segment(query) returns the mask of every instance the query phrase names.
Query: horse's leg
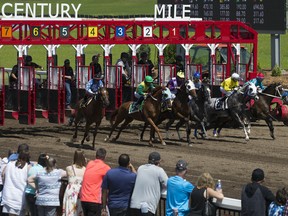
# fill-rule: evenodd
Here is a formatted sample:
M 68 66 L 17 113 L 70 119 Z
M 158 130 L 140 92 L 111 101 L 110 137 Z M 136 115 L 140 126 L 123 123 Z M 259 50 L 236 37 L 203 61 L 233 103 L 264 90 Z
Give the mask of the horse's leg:
M 190 147 L 192 147 L 191 138 L 190 140 L 191 128 L 189 122 L 189 121 L 185 123 L 186 125 L 186 135 L 189 148 Z
M 120 115 L 118 112 L 118 116 L 117 114 L 116 119 L 114 123 L 111 128 L 109 135 L 104 139 L 105 142 L 109 141 L 110 138 L 112 134 L 117 127 L 124 119 L 125 118 L 121 116 L 121 112 Z
M 119 137 L 123 129 L 125 129 L 129 123 L 131 123 L 133 120 L 133 118 L 128 118 L 130 117 L 126 118 L 124 122 L 121 126 L 119 130 L 117 135 L 116 136 L 113 140 L 116 141 Z
M 88 123 L 88 122 L 86 119 L 85 132 L 83 138 L 81 142 L 81 147 L 84 143 L 84 141 L 86 137 L 87 137 L 89 133 L 90 125 L 92 123 Z
M 169 139 L 169 132 L 168 134 L 169 129 L 174 122 L 175 120 L 173 117 L 171 120 L 170 118 L 168 122 L 167 122 L 165 127 L 166 139 Z
M 139 141 L 143 141 L 143 139 L 144 133 L 148 125 L 148 124 L 146 121 L 141 132 L 139 139 Z
M 270 132 L 270 136 L 274 139 L 275 139 L 274 132 L 274 128 L 272 119 L 269 117 L 268 116 L 265 120 L 265 121 L 269 128 Z
M 236 121 L 237 120 L 239 124 L 240 122 L 240 124 L 243 128 L 243 129 L 245 136 L 245 140 L 248 141 L 249 140 L 249 136 L 247 132 L 246 127 L 244 123 L 241 119 L 239 115 L 237 114 L 239 113 L 234 113 L 233 115 Z
M 95 128 L 93 134 L 93 145 L 92 143 L 93 147 L 92 145 L 94 151 L 95 149 L 95 140 L 99 126 L 100 126 L 101 120 L 100 122 L 96 122 Z
M 78 130 L 80 119 L 82 118 L 82 114 L 81 116 L 78 110 L 78 114 L 77 112 L 74 122 L 75 126 L 74 136 L 73 134 L 72 141 L 75 142 L 76 141 Z
M 176 125 L 176 129 L 179 140 L 184 140 L 181 138 L 180 131 L 180 127 L 184 125 L 185 123 L 188 124 L 189 124 L 189 121 L 187 121 L 184 119 L 180 119 L 178 123 Z
M 147 120 L 154 129 L 158 135 L 159 138 L 162 145 L 166 145 L 165 141 L 163 139 L 161 133 L 160 135 L 160 131 L 159 128 L 158 128 L 150 117 L 148 117 Z M 152 142 L 152 138 L 150 136 L 149 145 L 152 146 L 153 146 Z
M 201 124 L 200 122 L 202 129 L 201 135 L 202 139 L 207 137 L 207 131 L 206 130 L 204 121 L 201 121 Z

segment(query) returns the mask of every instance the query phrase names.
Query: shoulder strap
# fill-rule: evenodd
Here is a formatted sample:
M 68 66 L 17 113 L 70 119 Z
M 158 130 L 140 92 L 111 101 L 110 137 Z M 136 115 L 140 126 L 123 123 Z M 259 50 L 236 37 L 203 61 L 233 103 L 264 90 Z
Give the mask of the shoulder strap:
M 73 169 L 74 176 L 76 176 L 76 174 L 73 164 L 72 167 L 72 171 Z

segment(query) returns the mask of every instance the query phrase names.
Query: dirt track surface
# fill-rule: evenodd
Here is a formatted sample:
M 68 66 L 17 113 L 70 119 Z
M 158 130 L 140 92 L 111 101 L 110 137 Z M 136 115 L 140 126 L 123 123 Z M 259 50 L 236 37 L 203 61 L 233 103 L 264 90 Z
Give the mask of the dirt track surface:
M 159 143 L 155 143 L 155 147 L 148 147 L 148 132 L 146 132 L 143 143 L 138 140 L 142 122 L 133 122 L 129 128 L 123 131 L 117 142 L 104 143 L 104 139 L 107 135 L 110 129 L 109 123 L 105 120 L 103 120 L 96 138 L 96 148 L 103 147 L 108 151 L 106 162 L 112 167 L 116 167 L 118 158 L 121 153 L 128 153 L 130 156 L 135 167 L 137 168 L 142 164 L 146 163 L 149 153 L 153 151 L 158 151 L 162 157 L 161 165 L 165 170 L 169 176 L 174 175 L 174 169 L 176 162 L 180 159 L 186 160 L 189 164 L 189 168 L 187 179 L 193 183 L 196 183 L 197 177 L 203 172 L 210 172 L 215 179 L 221 179 L 225 196 L 240 199 L 241 186 L 250 181 L 252 170 L 259 167 L 265 171 L 266 176 L 266 180 L 265 184 L 275 193 L 277 189 L 288 185 L 287 167 L 288 163 L 287 151 L 288 147 L 288 127 L 278 122 L 274 122 L 276 140 L 272 140 L 269 134 L 269 130 L 264 121 L 253 123 L 249 142 L 245 142 L 242 129 L 223 129 L 221 137 L 216 138 L 212 137 L 212 130 L 208 131 L 209 135 L 209 139 L 205 140 L 193 139 L 193 146 L 189 148 L 185 141 L 178 141 L 176 132 L 173 127 L 170 131 L 170 139 L 166 140 L 167 146 L 163 146 Z M 37 119 L 35 126 L 21 125 L 15 120 L 5 119 L 5 126 L 0 126 L 0 156 L 6 156 L 8 149 L 16 150 L 18 144 L 26 142 L 30 147 L 32 160 L 37 160 L 39 153 L 45 152 L 56 158 L 58 167 L 64 168 L 72 162 L 74 152 L 78 147 L 83 135 L 83 131 L 84 127 L 80 127 L 78 135 L 78 141 L 72 144 L 71 140 L 74 128 L 65 125 L 49 124 L 46 119 Z M 87 159 L 95 159 L 95 152 L 91 148 L 91 140 L 89 143 L 85 142 L 84 148 Z M 185 135 L 185 131 L 183 128 L 181 132 L 183 138 Z M 161 130 L 164 137 L 165 133 Z

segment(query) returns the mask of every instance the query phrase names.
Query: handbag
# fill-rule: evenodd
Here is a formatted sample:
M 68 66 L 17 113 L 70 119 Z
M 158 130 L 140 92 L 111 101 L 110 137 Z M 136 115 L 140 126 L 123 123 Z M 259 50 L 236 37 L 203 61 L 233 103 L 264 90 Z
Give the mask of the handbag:
M 207 193 L 207 187 L 206 190 L 206 196 L 204 208 L 202 214 L 202 216 L 216 216 L 216 207 L 212 204 L 208 198 Z

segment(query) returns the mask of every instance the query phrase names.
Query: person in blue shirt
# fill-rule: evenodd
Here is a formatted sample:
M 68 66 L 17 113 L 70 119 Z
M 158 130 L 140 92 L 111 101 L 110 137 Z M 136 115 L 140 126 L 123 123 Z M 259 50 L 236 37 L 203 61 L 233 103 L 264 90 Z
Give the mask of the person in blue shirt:
M 193 75 L 193 81 L 196 88 L 196 89 L 200 89 L 202 84 L 201 79 L 200 81 L 201 76 L 200 72 L 196 71 Z
M 189 215 L 189 198 L 192 191 L 194 187 L 190 182 L 185 180 L 185 176 L 187 172 L 187 162 L 183 160 L 179 160 L 176 165 L 175 172 L 176 170 L 176 175 L 172 177 L 169 178 L 167 182 L 167 188 L 166 209 L 166 216 L 171 216 L 175 215 L 176 212 L 178 212 L 178 216 L 184 216 Z
M 86 107 L 86 104 L 88 100 L 88 98 L 92 97 L 96 94 L 98 94 L 99 89 L 104 87 L 104 85 L 102 81 L 102 77 L 101 74 L 95 74 L 93 77 L 93 79 L 89 80 L 87 84 L 86 85 L 86 93 L 84 97 L 83 101 L 81 105 L 81 107 Z
M 262 89 L 263 91 L 265 87 L 264 87 L 262 82 L 264 79 L 264 74 L 260 72 L 258 74 L 257 72 L 256 78 L 252 79 L 249 81 L 247 82 L 255 84 L 256 87 L 262 91 Z

